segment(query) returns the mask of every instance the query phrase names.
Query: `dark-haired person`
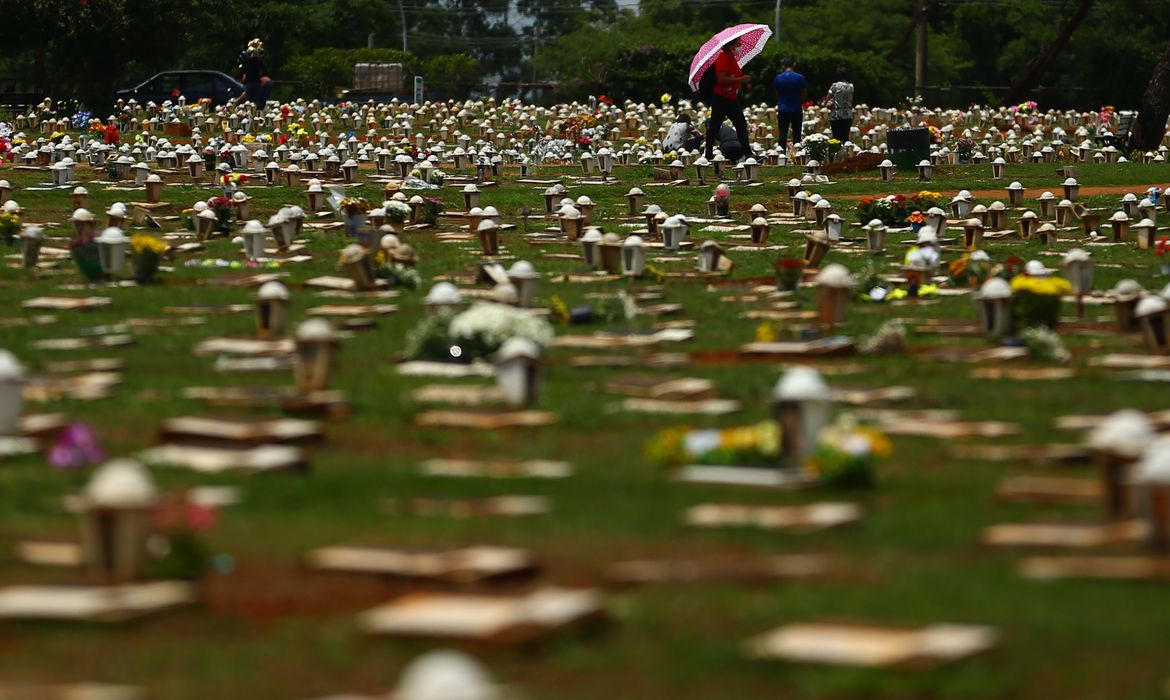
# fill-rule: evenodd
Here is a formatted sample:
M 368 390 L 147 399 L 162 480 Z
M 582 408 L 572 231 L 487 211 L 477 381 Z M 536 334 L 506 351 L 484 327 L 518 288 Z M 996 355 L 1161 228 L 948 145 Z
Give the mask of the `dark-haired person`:
M 730 119 L 735 128 L 739 142 L 746 148 L 749 143 L 747 123 L 743 111 L 738 102 L 738 94 L 741 86 L 747 84 L 751 79 L 743 73 L 736 59 L 735 52 L 741 41 L 738 37 L 723 46 L 713 66 L 716 76 L 716 83 L 710 98 L 710 114 L 705 141 L 705 155 L 708 159 L 713 158 L 713 147 L 719 136 L 719 129 L 725 119 Z
M 795 71 L 796 60 L 790 57 L 782 61 L 784 70 L 775 76 L 772 84 L 777 97 L 777 116 L 778 126 L 777 141 L 781 149 L 787 148 L 789 130 L 791 129 L 793 142 L 799 142 L 801 138 L 803 106 L 807 92 L 807 82 L 803 75 Z
M 833 138 L 838 140 L 842 143 L 848 142 L 853 120 L 853 108 L 854 86 L 849 80 L 848 70 L 841 66 L 837 72 L 837 80 L 830 86 L 828 94 L 828 105 L 830 110 L 829 119 Z

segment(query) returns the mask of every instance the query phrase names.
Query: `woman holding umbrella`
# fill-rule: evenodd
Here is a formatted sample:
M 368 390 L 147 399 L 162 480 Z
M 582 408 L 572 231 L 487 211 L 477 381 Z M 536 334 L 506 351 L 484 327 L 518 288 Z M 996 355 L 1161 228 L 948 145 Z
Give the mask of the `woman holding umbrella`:
M 730 119 L 735 129 L 739 142 L 746 147 L 749 143 L 747 123 L 743 111 L 738 102 L 738 93 L 741 86 L 749 82 L 751 78 L 744 74 L 737 59 L 742 41 L 741 37 L 736 36 L 723 45 L 711 68 L 715 73 L 715 84 L 709 97 L 711 113 L 707 128 L 705 144 L 705 157 L 713 158 L 713 148 L 724 120 Z

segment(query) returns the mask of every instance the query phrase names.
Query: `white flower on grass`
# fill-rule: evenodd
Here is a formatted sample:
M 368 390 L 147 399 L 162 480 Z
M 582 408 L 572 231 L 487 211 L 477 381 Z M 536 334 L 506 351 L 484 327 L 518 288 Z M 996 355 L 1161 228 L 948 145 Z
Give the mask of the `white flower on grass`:
M 1071 354 L 1064 345 L 1059 335 L 1055 332 L 1043 326 L 1025 329 L 1020 335 L 1032 358 L 1039 361 L 1063 364 L 1068 362 L 1071 358 Z
M 386 217 L 392 221 L 400 222 L 405 220 L 411 216 L 411 207 L 407 203 L 396 200 L 389 200 L 384 206 Z
M 448 331 L 452 338 L 458 340 L 471 340 L 478 337 L 488 346 L 498 347 L 511 338 L 518 337 L 527 339 L 543 347 L 548 345 L 554 337 L 553 327 L 547 321 L 528 312 L 511 306 L 487 302 L 476 304 L 453 318 Z

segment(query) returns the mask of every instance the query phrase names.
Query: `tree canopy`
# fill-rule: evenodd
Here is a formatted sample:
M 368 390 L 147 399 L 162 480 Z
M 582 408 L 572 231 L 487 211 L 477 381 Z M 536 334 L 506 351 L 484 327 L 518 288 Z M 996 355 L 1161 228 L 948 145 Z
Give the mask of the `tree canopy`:
M 602 93 L 617 99 L 654 99 L 663 92 L 685 93 L 686 72 L 696 47 L 725 25 L 742 22 L 773 23 L 773 0 L 641 0 L 639 12 L 611 0 L 333 0 L 310 3 L 265 0 L 0 0 L 0 12 L 10 27 L 0 74 L 32 79 L 56 96 L 76 96 L 93 105 L 108 103 L 114 90 L 166 68 L 209 68 L 234 74 L 238 52 L 253 35 L 264 39 L 269 67 L 278 81 L 293 81 L 287 93 L 330 98 L 352 81 L 352 62 L 396 57 L 435 88 L 454 96 L 497 89 L 501 95 L 517 94 L 523 83 L 555 83 L 550 99 L 571 99 Z M 1170 17 L 1162 0 L 926 0 L 929 34 L 927 102 L 955 105 L 1032 98 L 1045 107 L 1137 106 L 1170 36 Z M 767 100 L 770 79 L 783 55 L 795 55 L 814 96 L 826 89 L 839 66 L 851 70 L 860 103 L 893 104 L 913 93 L 914 42 L 910 39 L 918 0 L 784 0 L 780 36 L 748 67 L 755 80 L 748 96 Z M 1085 17 L 1070 30 L 1068 19 L 1083 11 Z

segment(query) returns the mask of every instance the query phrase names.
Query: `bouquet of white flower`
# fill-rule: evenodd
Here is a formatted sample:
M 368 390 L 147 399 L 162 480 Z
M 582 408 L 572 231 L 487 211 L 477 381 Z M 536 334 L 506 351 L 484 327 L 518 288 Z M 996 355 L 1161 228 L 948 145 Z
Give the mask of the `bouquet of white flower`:
M 493 303 L 478 303 L 452 319 L 448 330 L 452 341 L 464 346 L 464 350 L 483 356 L 493 353 L 509 339 L 515 337 L 525 338 L 542 347 L 547 346 L 554 336 L 553 328 L 547 321 L 528 312 L 508 305 Z
M 384 207 L 386 218 L 393 222 L 400 223 L 409 219 L 412 212 L 411 207 L 405 202 L 394 200 L 385 202 Z

